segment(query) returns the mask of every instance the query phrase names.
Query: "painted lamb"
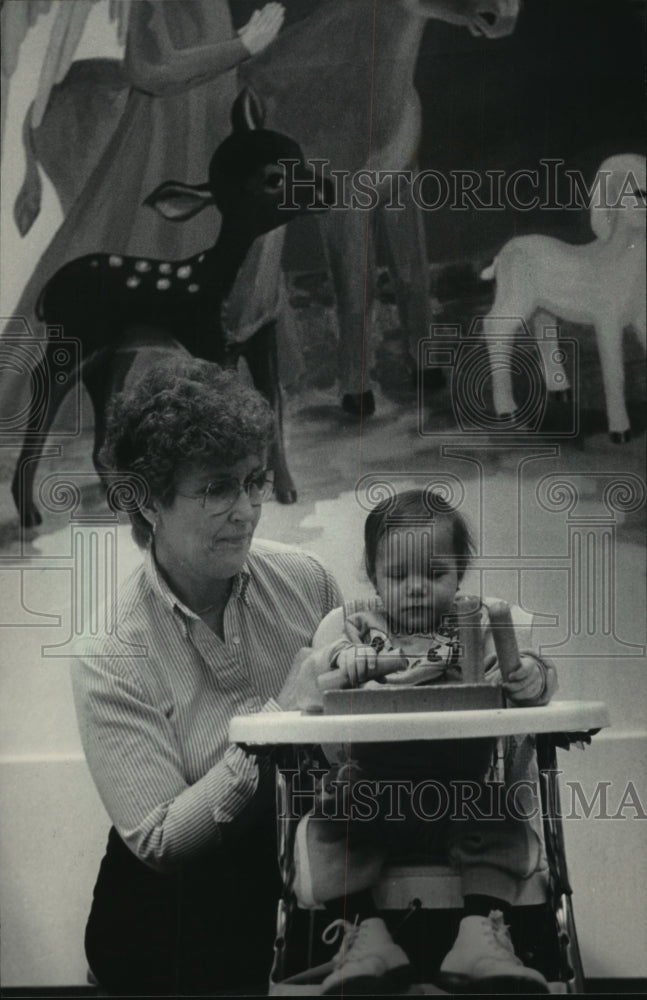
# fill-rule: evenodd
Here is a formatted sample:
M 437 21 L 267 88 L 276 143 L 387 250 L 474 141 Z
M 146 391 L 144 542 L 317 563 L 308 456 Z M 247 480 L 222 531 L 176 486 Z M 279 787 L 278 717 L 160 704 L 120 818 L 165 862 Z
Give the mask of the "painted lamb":
M 622 346 L 623 328 L 632 326 L 645 347 L 646 307 L 645 251 L 645 158 L 631 153 L 609 157 L 600 166 L 592 190 L 590 221 L 596 239 L 585 245 L 572 245 L 544 235 L 517 236 L 504 245 L 492 265 L 481 273 L 483 280 L 497 279 L 495 303 L 483 323 L 492 367 L 494 406 L 497 415 L 513 420 L 517 409 L 512 392 L 511 367 L 512 338 L 501 337 L 503 320 L 515 319 L 534 326 L 536 332 L 547 323 L 546 313 L 563 320 L 594 326 L 600 355 L 610 438 L 615 444 L 630 440 L 630 424 L 625 403 Z M 569 381 L 559 361 L 555 360 L 554 344 L 538 336 L 548 391 L 568 390 Z

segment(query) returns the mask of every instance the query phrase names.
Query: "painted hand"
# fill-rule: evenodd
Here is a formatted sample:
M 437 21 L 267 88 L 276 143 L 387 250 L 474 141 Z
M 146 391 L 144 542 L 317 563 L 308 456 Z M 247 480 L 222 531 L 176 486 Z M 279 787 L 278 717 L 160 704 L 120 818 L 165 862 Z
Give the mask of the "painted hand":
M 241 40 L 252 56 L 259 53 L 273 41 L 281 29 L 285 15 L 285 9 L 281 3 L 271 2 L 259 10 L 255 11 L 250 20 L 238 33 Z

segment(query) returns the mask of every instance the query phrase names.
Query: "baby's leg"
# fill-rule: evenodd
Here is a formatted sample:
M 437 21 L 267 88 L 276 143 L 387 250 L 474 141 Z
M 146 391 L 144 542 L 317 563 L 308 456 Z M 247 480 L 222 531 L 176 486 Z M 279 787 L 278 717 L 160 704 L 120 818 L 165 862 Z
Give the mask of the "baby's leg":
M 353 814 L 352 784 L 361 778 L 360 769 L 349 764 L 333 769 L 323 788 L 315 809 L 299 821 L 295 841 L 295 873 L 293 889 L 301 906 L 323 908 L 326 912 L 326 929 L 323 935 L 324 943 L 340 948 L 331 958 L 326 975 L 318 991 L 320 995 L 331 995 L 396 991 L 411 980 L 409 960 L 401 948 L 393 942 L 385 923 L 378 915 L 371 892 L 378 879 L 386 857 L 379 818 L 363 821 Z
M 369 820 L 358 818 L 353 801 L 353 788 L 364 779 L 364 772 L 354 761 L 350 760 L 344 764 L 334 763 L 323 781 L 314 809 L 299 821 L 295 842 L 295 872 L 294 891 L 301 906 L 312 907 L 368 890 L 377 882 L 386 856 L 386 852 L 381 834 L 379 817 Z
M 529 821 L 503 814 L 500 818 L 484 819 L 472 818 L 451 822 L 448 829 L 449 858 L 461 875 L 462 892 L 468 912 L 480 913 L 478 903 L 471 903 L 471 897 L 476 896 L 492 897 L 509 909 L 516 901 L 520 881 L 527 878 L 537 869 L 540 859 L 540 844 Z
M 329 903 L 369 889 L 376 884 L 385 861 L 386 853 L 370 823 L 359 824 L 341 819 L 330 819 L 309 813 L 299 821 L 295 841 L 295 876 L 293 888 L 298 901 L 302 906 L 311 907 Z
M 507 993 L 511 988 L 534 992 L 549 992 L 544 976 L 535 969 L 525 966 L 515 954 L 508 930 L 520 883 L 538 869 L 541 859 L 541 843 L 529 820 L 502 810 L 501 815 L 483 818 L 453 819 L 448 826 L 449 859 L 460 871 L 465 912 L 455 944 L 441 965 L 441 977 L 446 984 L 456 987 L 482 981 Z

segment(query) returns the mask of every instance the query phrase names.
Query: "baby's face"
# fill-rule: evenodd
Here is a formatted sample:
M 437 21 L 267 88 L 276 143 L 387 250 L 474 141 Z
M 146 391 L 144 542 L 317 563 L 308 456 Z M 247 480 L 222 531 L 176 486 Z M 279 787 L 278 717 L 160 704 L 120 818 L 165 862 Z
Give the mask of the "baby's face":
M 443 616 L 450 611 L 459 583 L 457 563 L 453 548 L 453 530 L 449 521 L 439 519 L 435 524 L 390 529 L 379 543 L 376 561 L 376 588 L 384 604 L 392 630 L 397 634 L 430 634 L 441 625 Z

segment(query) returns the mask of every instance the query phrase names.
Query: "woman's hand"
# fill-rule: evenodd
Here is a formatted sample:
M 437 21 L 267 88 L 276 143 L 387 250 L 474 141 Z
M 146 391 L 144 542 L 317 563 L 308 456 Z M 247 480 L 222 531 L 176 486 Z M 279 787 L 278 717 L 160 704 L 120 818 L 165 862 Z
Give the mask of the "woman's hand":
M 510 699 L 515 702 L 535 702 L 543 695 L 545 686 L 545 674 L 538 661 L 531 657 L 521 655 L 520 660 L 520 665 L 513 670 L 503 684 L 503 688 Z
M 328 670 L 328 661 L 321 651 L 317 651 L 310 648 L 302 648 L 297 653 L 281 690 L 276 697 L 277 702 L 284 711 L 300 710 L 305 711 L 321 710 L 323 706 L 322 693 L 317 685 L 317 677 Z
M 241 40 L 251 55 L 257 54 L 267 47 L 276 37 L 282 26 L 285 15 L 285 8 L 279 2 L 270 2 L 261 9 L 254 12 L 250 20 L 238 33 Z

